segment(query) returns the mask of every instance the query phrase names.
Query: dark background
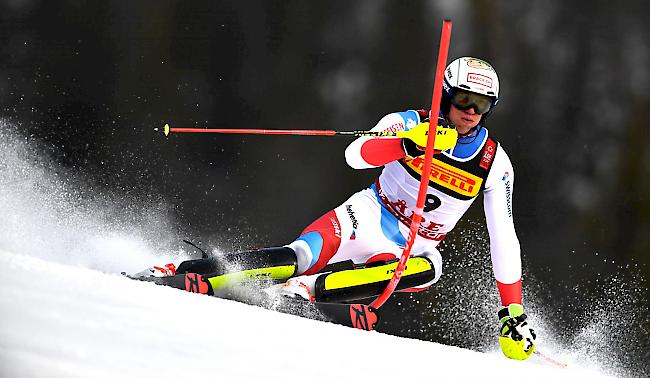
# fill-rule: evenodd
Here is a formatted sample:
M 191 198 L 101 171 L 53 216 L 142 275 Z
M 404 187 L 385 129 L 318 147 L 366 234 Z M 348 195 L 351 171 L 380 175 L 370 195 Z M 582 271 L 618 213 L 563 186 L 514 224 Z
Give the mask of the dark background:
M 650 102 L 650 32 L 647 1 L 352 1 L 87 1 L 3 0 L 0 13 L 0 116 L 17 123 L 22 134 L 41 143 L 60 165 L 84 178 L 89 187 L 162 199 L 170 204 L 181 232 L 206 244 L 228 250 L 290 243 L 308 223 L 369 184 L 379 171 L 354 171 L 345 164 L 343 152 L 349 138 L 248 136 L 174 135 L 168 138 L 153 130 L 168 122 L 176 127 L 281 128 L 354 130 L 371 128 L 385 113 L 429 106 L 442 18 L 454 20 L 449 60 L 470 54 L 493 63 L 501 80 L 501 100 L 487 125 L 508 152 L 516 171 L 514 210 L 528 280 L 537 289 L 526 292 L 553 313 L 585 314 L 578 302 L 601 301 L 606 309 L 632 312 L 646 344 L 649 326 L 647 301 L 650 239 L 650 139 L 648 113 Z M 443 255 L 459 257 L 473 251 L 488 254 L 480 201 L 458 227 L 475 231 L 450 235 L 443 245 Z M 447 262 L 447 282 L 465 282 L 464 271 Z M 393 333 L 435 340 L 439 330 L 423 334 L 406 327 Z M 569 329 L 585 319 L 567 316 L 560 329 Z M 411 298 L 433 304 L 435 298 L 422 294 Z M 417 315 L 408 324 L 423 323 Z M 626 299 L 624 310 L 615 303 Z M 492 272 L 480 262 L 480 271 Z M 450 301 L 462 301 L 462 292 Z M 404 306 L 394 300 L 387 306 Z

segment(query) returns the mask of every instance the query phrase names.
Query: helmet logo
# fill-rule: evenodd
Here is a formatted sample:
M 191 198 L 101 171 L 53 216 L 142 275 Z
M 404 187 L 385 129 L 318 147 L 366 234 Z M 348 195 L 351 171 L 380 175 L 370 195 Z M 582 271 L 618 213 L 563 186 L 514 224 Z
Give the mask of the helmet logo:
M 467 82 L 474 83 L 488 88 L 492 88 L 493 84 L 492 78 L 489 77 L 484 75 L 473 73 L 468 73 L 467 76 Z
M 492 66 L 491 66 L 487 63 L 481 60 L 473 58 L 469 59 L 466 59 L 466 63 L 468 67 L 474 68 L 478 69 L 493 70 Z

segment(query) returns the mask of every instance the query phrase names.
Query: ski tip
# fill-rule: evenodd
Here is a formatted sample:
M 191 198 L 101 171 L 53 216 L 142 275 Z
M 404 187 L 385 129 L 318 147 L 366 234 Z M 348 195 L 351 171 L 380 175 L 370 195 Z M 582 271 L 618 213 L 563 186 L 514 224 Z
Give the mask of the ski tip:
M 164 132 L 165 136 L 168 136 L 170 131 L 170 127 L 169 124 L 165 124 L 164 127 Z

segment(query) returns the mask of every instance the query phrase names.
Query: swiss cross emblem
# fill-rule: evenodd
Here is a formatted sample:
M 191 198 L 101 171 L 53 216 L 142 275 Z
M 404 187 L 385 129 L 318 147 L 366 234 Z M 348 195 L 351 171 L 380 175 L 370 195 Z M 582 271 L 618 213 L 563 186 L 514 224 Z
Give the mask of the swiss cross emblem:
M 482 158 L 480 163 L 480 167 L 487 170 L 489 168 L 492 161 L 494 157 L 495 147 L 496 149 L 496 144 L 493 140 L 489 139 L 488 140 L 484 149 Z
M 483 158 L 484 162 L 489 163 L 493 156 L 493 148 L 490 146 L 488 146 L 483 156 Z

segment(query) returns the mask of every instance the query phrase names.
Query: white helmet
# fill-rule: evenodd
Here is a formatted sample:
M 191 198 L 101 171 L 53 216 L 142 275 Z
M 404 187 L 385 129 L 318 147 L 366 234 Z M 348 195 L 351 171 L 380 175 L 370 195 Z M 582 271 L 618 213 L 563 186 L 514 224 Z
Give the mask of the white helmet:
M 490 110 L 497 104 L 499 97 L 499 82 L 497 74 L 493 67 L 488 63 L 480 59 L 471 57 L 462 57 L 454 60 L 446 67 L 444 76 L 443 89 L 443 113 L 448 114 L 451 99 L 457 90 L 463 90 L 491 97 L 493 100 Z

